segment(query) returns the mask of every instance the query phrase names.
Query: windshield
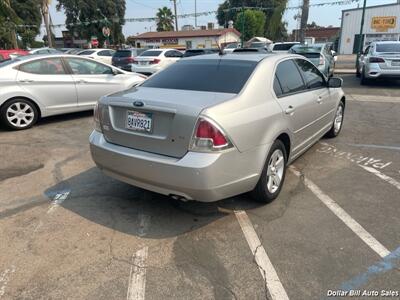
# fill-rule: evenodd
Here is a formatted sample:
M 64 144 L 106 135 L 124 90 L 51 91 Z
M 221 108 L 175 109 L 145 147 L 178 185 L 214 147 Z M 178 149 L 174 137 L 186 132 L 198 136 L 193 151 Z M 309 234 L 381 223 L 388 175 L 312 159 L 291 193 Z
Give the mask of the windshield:
M 144 87 L 200 91 L 212 92 L 231 93 L 235 94 L 239 93 L 257 65 L 257 61 L 228 60 L 226 59 L 200 59 L 196 60 L 185 60 L 175 63 L 163 71 L 152 76 L 141 85 Z
M 291 49 L 295 44 L 291 43 L 288 43 L 284 44 L 277 44 L 273 46 L 273 51 L 287 51 Z
M 265 47 L 265 43 L 261 42 L 254 42 L 250 44 L 250 48 L 260 48 Z
M 225 47 L 227 49 L 233 49 L 238 47 L 238 44 L 234 43 L 232 44 L 230 44 Z
M 148 50 L 144 52 L 139 55 L 139 56 L 144 57 L 158 57 L 162 52 L 163 51 L 155 50 Z
M 129 50 L 120 50 L 122 51 L 117 51 L 114 55 L 114 57 L 130 57 L 132 54 L 133 53 Z
M 400 53 L 400 43 L 386 43 L 384 44 L 377 44 L 376 47 L 376 52 L 389 52 Z

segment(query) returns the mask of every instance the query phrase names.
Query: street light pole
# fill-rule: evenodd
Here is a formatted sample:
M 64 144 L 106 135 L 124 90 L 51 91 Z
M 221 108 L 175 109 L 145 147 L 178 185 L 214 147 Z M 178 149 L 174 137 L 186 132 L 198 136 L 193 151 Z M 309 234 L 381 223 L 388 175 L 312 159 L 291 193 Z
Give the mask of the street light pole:
M 197 0 L 195 0 L 195 28 L 197 28 Z
M 173 1 L 174 5 L 175 21 L 175 26 L 177 32 L 178 30 L 178 26 L 177 13 L 177 9 L 176 0 L 170 0 Z
M 364 0 L 362 14 L 361 24 L 360 28 L 359 41 L 357 53 L 357 55 L 356 68 L 358 73 L 359 65 L 359 58 L 360 58 L 363 46 L 364 39 L 363 36 L 363 30 L 365 18 L 365 13 L 367 0 Z

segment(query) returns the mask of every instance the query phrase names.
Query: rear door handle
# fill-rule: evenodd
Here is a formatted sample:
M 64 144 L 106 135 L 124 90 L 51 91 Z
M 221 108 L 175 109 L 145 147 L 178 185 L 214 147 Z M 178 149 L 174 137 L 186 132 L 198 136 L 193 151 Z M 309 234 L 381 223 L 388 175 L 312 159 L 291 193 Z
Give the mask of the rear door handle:
M 323 103 L 322 102 L 322 97 L 318 97 L 317 102 L 319 104 Z
M 29 83 L 35 81 L 31 79 L 22 79 L 20 80 L 19 81 L 19 82 L 24 83 Z
M 290 105 L 285 111 L 285 114 L 289 114 L 289 115 L 294 113 L 295 109 L 294 107 Z

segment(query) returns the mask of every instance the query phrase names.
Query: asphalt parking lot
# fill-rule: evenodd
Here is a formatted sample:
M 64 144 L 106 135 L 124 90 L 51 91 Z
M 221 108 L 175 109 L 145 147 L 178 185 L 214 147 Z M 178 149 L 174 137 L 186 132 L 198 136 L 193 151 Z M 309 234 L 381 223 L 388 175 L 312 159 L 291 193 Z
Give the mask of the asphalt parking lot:
M 93 127 L 91 112 L 52 117 L 41 121 L 32 129 L 18 132 L 0 130 L 0 299 L 311 299 L 340 298 L 336 291 L 353 290 L 363 293 L 353 299 L 381 298 L 400 299 L 400 82 L 384 82 L 365 87 L 352 75 L 343 75 L 345 92 L 348 98 L 343 130 L 338 138 L 321 140 L 291 165 L 281 195 L 272 204 L 262 205 L 243 195 L 213 203 L 181 202 L 116 181 L 102 174 L 91 160 L 87 139 Z

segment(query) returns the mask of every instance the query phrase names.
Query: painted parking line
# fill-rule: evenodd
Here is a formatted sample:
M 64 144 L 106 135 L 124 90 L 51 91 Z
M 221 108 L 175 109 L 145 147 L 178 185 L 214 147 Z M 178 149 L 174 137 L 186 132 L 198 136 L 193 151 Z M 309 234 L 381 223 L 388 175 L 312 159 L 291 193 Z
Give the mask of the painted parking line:
M 235 211 L 235 215 L 239 223 L 244 235 L 253 254 L 255 261 L 258 266 L 272 299 L 282 300 L 289 299 L 287 294 L 266 252 L 260 241 L 250 220 L 246 212 L 244 211 Z
M 386 182 L 394 186 L 400 190 L 400 182 L 397 181 L 393 178 L 382 173 L 374 168 L 360 165 L 360 167 L 369 172 L 375 175 Z
M 53 212 L 56 208 L 60 206 L 61 203 L 65 201 L 70 193 L 70 192 L 68 189 L 67 191 L 63 191 L 58 193 L 54 196 L 53 201 L 52 201 L 48 210 L 47 213 L 49 213 Z
M 390 254 L 390 251 L 385 247 L 368 232 L 355 220 L 344 210 L 331 198 L 322 191 L 319 187 L 306 177 L 299 171 L 293 166 L 290 166 L 290 170 L 298 177 L 303 179 L 305 184 L 314 194 L 323 203 L 362 240 L 374 251 L 382 258 Z
M 145 300 L 146 271 L 146 261 L 148 254 L 148 247 L 146 246 L 135 253 L 132 258 L 132 262 L 130 272 L 128 287 L 127 296 L 127 300 Z

